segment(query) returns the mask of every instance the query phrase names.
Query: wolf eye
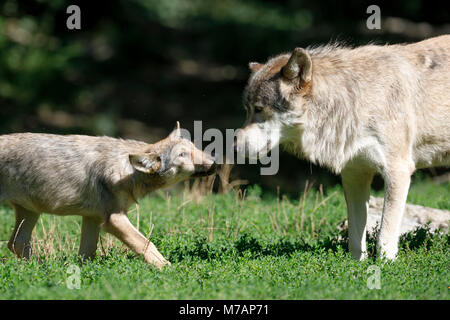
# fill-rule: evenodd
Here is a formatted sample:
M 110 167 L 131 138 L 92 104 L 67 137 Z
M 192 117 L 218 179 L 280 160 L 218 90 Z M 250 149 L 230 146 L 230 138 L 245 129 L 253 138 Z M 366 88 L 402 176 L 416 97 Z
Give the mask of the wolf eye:
M 264 108 L 263 107 L 259 105 L 255 105 L 254 108 L 255 113 L 259 113 L 263 111 Z
M 183 152 L 179 154 L 179 157 L 186 157 L 187 156 L 187 152 Z

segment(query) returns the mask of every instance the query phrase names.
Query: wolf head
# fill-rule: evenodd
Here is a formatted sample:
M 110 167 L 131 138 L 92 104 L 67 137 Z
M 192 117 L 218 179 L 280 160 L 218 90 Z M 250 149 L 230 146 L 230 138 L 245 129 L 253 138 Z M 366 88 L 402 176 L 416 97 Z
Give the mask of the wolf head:
M 148 175 L 152 178 L 160 178 L 157 180 L 163 180 L 165 185 L 169 185 L 193 177 L 197 177 L 206 176 L 212 174 L 216 171 L 217 166 L 213 158 L 195 147 L 192 142 L 182 137 L 178 121 L 177 127 L 167 138 L 157 143 L 146 147 L 143 152 L 129 155 L 130 162 L 134 169 L 140 172 Z
M 241 152 L 250 158 L 257 158 L 264 155 L 270 150 L 279 144 L 288 144 L 298 138 L 301 132 L 304 119 L 306 100 L 310 92 L 312 81 L 312 63 L 311 58 L 307 51 L 301 48 L 297 48 L 290 54 L 283 54 L 270 59 L 266 64 L 250 63 L 251 76 L 244 92 L 244 105 L 247 112 L 247 119 L 242 129 L 237 133 L 236 152 Z

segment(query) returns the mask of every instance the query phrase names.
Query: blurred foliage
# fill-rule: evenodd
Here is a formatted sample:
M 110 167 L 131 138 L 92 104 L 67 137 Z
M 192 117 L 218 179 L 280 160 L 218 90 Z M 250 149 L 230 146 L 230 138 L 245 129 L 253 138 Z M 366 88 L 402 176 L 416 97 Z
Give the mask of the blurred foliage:
M 178 119 L 185 128 L 192 130 L 194 120 L 203 120 L 203 129 L 214 127 L 222 129 L 241 127 L 245 116 L 241 104 L 241 94 L 248 76 L 247 65 L 249 61 L 265 61 L 269 56 L 291 50 L 295 47 L 326 42 L 337 39 L 355 45 L 369 42 L 395 42 L 414 41 L 448 31 L 450 17 L 448 5 L 419 0 L 405 0 L 380 4 L 382 18 L 397 17 L 398 28 L 384 28 L 382 21 L 382 30 L 368 30 L 365 26 L 367 8 L 372 2 L 349 0 L 343 4 L 337 1 L 291 0 L 248 0 L 139 0 L 119 1 L 7 0 L 0 3 L 0 133 L 28 131 L 67 133 L 104 134 L 153 141 L 168 133 Z M 281 185 L 288 189 L 297 190 L 302 187 L 306 179 L 320 180 L 324 184 L 337 182 L 337 178 L 319 169 L 283 153 L 280 174 L 272 177 L 259 177 L 257 166 L 243 166 L 236 171 L 250 180 L 268 186 Z M 81 30 L 68 30 L 66 26 L 66 8 L 71 4 L 78 4 L 81 9 Z

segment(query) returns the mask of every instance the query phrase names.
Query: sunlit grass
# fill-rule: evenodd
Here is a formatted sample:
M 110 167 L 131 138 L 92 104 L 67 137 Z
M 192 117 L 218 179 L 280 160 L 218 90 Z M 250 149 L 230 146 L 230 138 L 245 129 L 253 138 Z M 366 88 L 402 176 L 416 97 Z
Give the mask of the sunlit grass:
M 28 263 L 15 258 L 6 247 L 13 225 L 13 212 L 7 207 L 0 207 L 0 297 L 6 299 L 231 299 L 364 299 L 368 298 L 407 299 L 448 299 L 450 280 L 450 239 L 448 235 L 431 235 L 422 230 L 402 238 L 401 248 L 398 260 L 394 262 L 383 262 L 372 257 L 362 262 L 354 261 L 347 251 L 345 233 L 339 232 L 337 227 L 346 217 L 345 201 L 340 186 L 324 191 L 320 189 L 307 189 L 296 198 L 289 198 L 280 194 L 264 193 L 256 185 L 243 192 L 207 196 L 197 203 L 187 192 L 158 192 L 140 202 L 139 206 L 130 208 L 129 216 L 132 222 L 157 245 L 161 252 L 172 262 L 172 266 L 160 271 L 150 268 L 118 241 L 102 232 L 95 261 L 81 263 L 76 256 L 80 234 L 81 217 L 61 217 L 42 215 L 33 236 L 33 245 L 36 258 Z M 436 185 L 426 182 L 411 186 L 409 202 L 450 210 L 450 184 Z M 381 268 L 381 287 L 378 291 L 367 288 L 367 269 L 371 264 Z M 70 290 L 66 287 L 69 265 L 80 266 L 81 289 Z

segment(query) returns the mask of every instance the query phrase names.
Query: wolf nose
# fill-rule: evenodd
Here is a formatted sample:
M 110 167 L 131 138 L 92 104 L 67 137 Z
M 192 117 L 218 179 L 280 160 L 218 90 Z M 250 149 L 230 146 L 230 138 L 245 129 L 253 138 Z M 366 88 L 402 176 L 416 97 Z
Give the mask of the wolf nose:
M 211 166 L 209 170 L 209 171 L 216 172 L 218 168 L 218 165 L 215 161 Z
M 214 148 L 209 155 L 210 157 L 210 158 L 214 160 L 215 158 L 216 151 Z

